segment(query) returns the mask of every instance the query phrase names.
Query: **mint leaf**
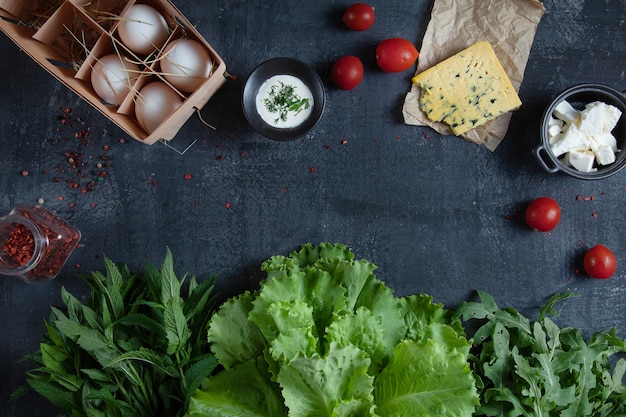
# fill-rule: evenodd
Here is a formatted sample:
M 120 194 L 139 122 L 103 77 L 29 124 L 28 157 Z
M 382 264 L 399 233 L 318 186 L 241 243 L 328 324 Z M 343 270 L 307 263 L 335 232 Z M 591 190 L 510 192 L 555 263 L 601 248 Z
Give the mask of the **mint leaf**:
M 164 325 L 166 336 L 168 343 L 166 352 L 168 355 L 172 355 L 184 348 L 187 341 L 191 336 L 191 332 L 187 325 L 186 319 L 183 312 L 183 300 L 179 297 L 171 297 L 164 305 Z
M 216 365 L 206 337 L 208 319 L 213 311 L 213 278 L 208 278 L 201 285 L 192 276 L 186 295 L 184 289 L 185 278 L 179 279 L 174 273 L 172 256 L 168 249 L 163 265 L 158 269 L 148 265 L 142 273 L 132 273 L 126 265 L 105 259 L 105 273 L 97 271 L 80 277 L 89 285 L 90 291 L 85 303 L 63 288 L 60 296 L 66 308 L 51 307 L 50 319 L 45 325 L 46 333 L 38 351 L 24 358 L 37 366 L 27 373 L 27 385 L 62 409 L 67 415 L 94 417 L 144 417 L 159 415 L 180 417 L 186 412 L 191 398 Z M 19 388 L 14 395 L 24 394 L 25 388 Z

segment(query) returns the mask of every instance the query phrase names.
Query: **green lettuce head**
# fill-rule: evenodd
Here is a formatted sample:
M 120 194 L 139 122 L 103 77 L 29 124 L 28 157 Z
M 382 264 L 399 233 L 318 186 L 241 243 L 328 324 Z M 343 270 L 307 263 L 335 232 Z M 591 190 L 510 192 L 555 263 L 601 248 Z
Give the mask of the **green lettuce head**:
M 274 256 L 261 265 L 267 276 L 257 292 L 246 292 L 225 302 L 211 319 L 207 337 L 221 370 L 207 379 L 192 399 L 187 417 L 289 416 L 293 417 L 426 416 L 471 417 L 478 402 L 475 380 L 468 363 L 470 345 L 458 319 L 427 295 L 397 296 L 374 275 L 375 265 L 367 261 L 354 259 L 354 254 L 343 245 L 324 243 L 316 246 L 308 244 L 287 256 Z

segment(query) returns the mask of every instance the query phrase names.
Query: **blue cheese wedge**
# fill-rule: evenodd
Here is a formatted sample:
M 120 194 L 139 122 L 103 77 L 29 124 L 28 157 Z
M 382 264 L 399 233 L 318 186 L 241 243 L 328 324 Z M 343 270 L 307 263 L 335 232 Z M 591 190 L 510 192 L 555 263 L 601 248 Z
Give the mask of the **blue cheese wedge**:
M 500 115 L 519 108 L 522 104 L 509 78 L 488 41 L 481 41 L 413 77 L 411 81 L 421 89 L 419 102 L 420 108 L 431 121 L 447 123 L 454 134 L 458 136 L 486 123 Z

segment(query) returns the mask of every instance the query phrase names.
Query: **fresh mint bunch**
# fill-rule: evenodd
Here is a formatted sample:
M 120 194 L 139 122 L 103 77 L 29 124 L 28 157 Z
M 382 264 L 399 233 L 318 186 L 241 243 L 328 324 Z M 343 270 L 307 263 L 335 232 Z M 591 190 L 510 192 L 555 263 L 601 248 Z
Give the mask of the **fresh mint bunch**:
M 625 341 L 616 336 L 615 329 L 597 332 L 586 342 L 579 329 L 570 327 L 560 328 L 547 315 L 558 315 L 553 305 L 575 294 L 555 294 L 540 311 L 538 319 L 533 322 L 512 308 L 499 308 L 491 295 L 479 290 L 480 302 L 466 302 L 460 305 L 456 312 L 468 327 L 478 321 L 479 325 L 473 337 L 473 371 L 477 378 L 481 396 L 481 405 L 476 411 L 476 416 L 573 417 L 626 417 L 626 387 L 623 383 L 626 372 Z
M 216 362 L 209 349 L 206 337 L 207 327 L 214 305 L 214 276 L 199 283 L 194 277 L 179 279 L 174 272 L 172 255 L 168 248 L 163 264 L 157 269 L 148 264 L 143 273 L 132 273 L 126 265 L 105 259 L 105 273 L 95 272 L 80 276 L 91 288 L 85 303 L 62 288 L 63 309 L 53 307 L 40 349 L 25 358 L 37 366 L 27 374 L 27 386 L 15 392 L 16 397 L 31 388 L 72 417 L 125 417 L 182 416 L 186 411 L 191 397 L 204 379 L 215 369 Z

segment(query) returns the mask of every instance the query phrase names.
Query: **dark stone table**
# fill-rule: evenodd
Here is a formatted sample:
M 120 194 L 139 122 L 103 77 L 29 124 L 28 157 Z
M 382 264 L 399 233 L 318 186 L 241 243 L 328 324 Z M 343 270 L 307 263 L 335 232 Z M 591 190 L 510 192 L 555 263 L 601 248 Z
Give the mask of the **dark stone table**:
M 626 172 L 598 181 L 584 181 L 542 171 L 530 152 L 539 142 L 539 121 L 544 108 L 559 91 L 581 82 L 599 82 L 623 91 L 626 87 L 626 1 L 545 0 L 546 13 L 540 23 L 520 92 L 523 107 L 514 113 L 507 137 L 494 152 L 452 136 L 441 136 L 427 128 L 404 125 L 401 110 L 412 72 L 384 74 L 375 67 L 374 48 L 381 39 L 398 36 L 414 40 L 419 49 L 433 1 L 397 1 L 376 3 L 377 21 L 368 32 L 350 32 L 341 25 L 341 13 L 350 2 L 326 1 L 311 2 L 220 0 L 209 1 L 177 0 L 173 1 L 222 56 L 233 76 L 202 110 L 203 118 L 217 128 L 214 132 L 193 116 L 170 144 L 183 154 L 160 143 L 150 146 L 135 141 L 44 71 L 4 35 L 0 37 L 2 56 L 0 64 L 0 211 L 7 212 L 13 204 L 43 204 L 82 231 L 82 242 L 55 280 L 29 285 L 15 278 L 3 277 L 0 284 L 0 416 L 54 416 L 57 410 L 34 393 L 10 402 L 9 394 L 23 382 L 29 365 L 19 359 L 38 348 L 51 305 L 59 306 L 61 286 L 79 295 L 88 291 L 76 274 L 103 269 L 103 257 L 128 264 L 134 269 L 161 264 L 167 247 L 171 248 L 178 274 L 216 275 L 221 299 L 255 287 L 263 277 L 259 264 L 274 254 L 287 254 L 307 242 L 337 242 L 347 244 L 357 256 L 377 264 L 377 275 L 400 295 L 425 292 L 452 309 L 479 288 L 490 292 L 502 306 L 512 306 L 531 316 L 556 291 L 582 294 L 559 305 L 559 324 L 579 327 L 586 334 L 615 325 L 621 338 L 626 336 Z M 276 56 L 293 56 L 314 66 L 326 84 L 327 104 L 322 120 L 309 135 L 293 142 L 274 142 L 255 133 L 246 122 L 240 106 L 241 89 L 248 74 L 260 62 Z M 552 233 L 534 232 L 524 225 L 523 212 L 529 201 L 545 194 L 553 197 L 562 205 L 562 221 Z M 598 242 L 611 247 L 619 258 L 615 277 L 604 281 L 588 279 L 581 271 L 582 253 Z M 362 56 L 366 72 L 363 83 L 353 91 L 341 91 L 331 86 L 329 72 L 334 61 L 346 53 Z M 69 165 L 66 153 L 79 153 L 85 166 L 80 175 Z

